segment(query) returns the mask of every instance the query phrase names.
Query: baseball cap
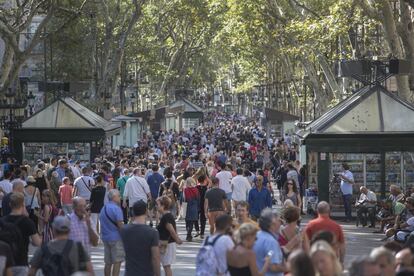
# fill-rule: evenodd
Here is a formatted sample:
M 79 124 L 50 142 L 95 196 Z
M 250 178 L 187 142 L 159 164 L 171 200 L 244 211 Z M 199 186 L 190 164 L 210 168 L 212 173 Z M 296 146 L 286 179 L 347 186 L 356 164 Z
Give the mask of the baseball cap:
M 55 217 L 53 222 L 52 225 L 53 229 L 60 232 L 69 232 L 70 230 L 70 225 L 71 223 L 69 219 L 65 216 L 59 216 Z

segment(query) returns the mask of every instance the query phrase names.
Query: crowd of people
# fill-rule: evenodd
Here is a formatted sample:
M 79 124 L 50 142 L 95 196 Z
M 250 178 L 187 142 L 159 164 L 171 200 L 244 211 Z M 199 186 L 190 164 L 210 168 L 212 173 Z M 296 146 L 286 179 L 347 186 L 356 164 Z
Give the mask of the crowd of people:
M 0 270 L 5 275 L 35 275 L 39 269 L 46 275 L 70 275 L 75 272 L 94 273 L 91 257 L 94 247 L 103 243 L 104 253 L 104 275 L 120 275 L 121 264 L 125 262 L 125 275 L 160 275 L 162 269 L 166 275 L 172 275 L 178 246 L 185 242 L 201 241 L 201 247 L 197 255 L 196 275 L 340 275 L 344 268 L 345 240 L 342 228 L 329 217 L 330 209 L 328 202 L 320 202 L 317 209 L 318 217 L 307 224 L 305 228 L 301 227 L 301 220 L 304 192 L 307 187 L 307 168 L 298 161 L 298 148 L 289 135 L 278 138 L 267 134 L 262 127 L 240 116 L 211 113 L 206 116 L 206 123 L 199 127 L 185 131 L 161 131 L 145 134 L 134 147 L 120 150 L 108 150 L 88 164 L 67 156 L 58 156 L 45 160 L 38 160 L 32 167 L 26 161 L 17 165 L 10 157 L 3 165 L 0 186 L 1 212 L 0 229 L 0 259 Z M 382 256 L 386 255 L 394 274 L 371 274 L 356 272 L 350 275 L 393 275 L 397 272 L 411 269 L 412 253 L 406 248 L 400 250 L 396 257 L 384 248 L 373 251 L 372 256 L 360 259 L 349 271 L 376 271 L 385 265 Z M 180 237 L 177 231 L 177 223 L 180 219 L 185 221 L 186 237 Z M 37 247 L 29 261 L 29 243 Z M 279 203 L 283 208 L 279 214 L 271 208 Z M 274 195 L 277 186 L 280 197 Z M 406 224 L 399 224 L 399 229 Z

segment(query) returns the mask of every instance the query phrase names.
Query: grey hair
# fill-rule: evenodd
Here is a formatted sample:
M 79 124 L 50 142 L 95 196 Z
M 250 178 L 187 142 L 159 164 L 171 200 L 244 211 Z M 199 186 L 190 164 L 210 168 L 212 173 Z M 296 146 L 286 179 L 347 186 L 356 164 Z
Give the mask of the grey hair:
M 73 207 L 74 208 L 76 208 L 78 205 L 80 201 L 85 200 L 85 199 L 79 196 L 77 196 L 72 199 Z
M 259 224 L 260 228 L 264 231 L 269 231 L 270 228 L 272 224 L 273 219 L 279 217 L 278 213 L 276 211 L 269 208 L 264 208 L 266 209 L 262 210 L 259 220 Z
M 362 256 L 364 257 L 359 257 L 359 258 L 353 261 L 349 269 L 349 275 L 352 276 L 364 276 L 365 274 L 365 267 L 368 265 L 376 265 L 376 263 L 374 259 L 368 256 Z
M 393 252 L 382 246 L 381 247 L 377 247 L 372 250 L 370 254 L 370 257 L 376 261 L 378 261 L 379 258 L 383 256 L 386 257 L 388 264 L 391 264 L 395 262 L 395 257 L 393 253 Z
M 19 189 L 20 187 L 24 187 L 25 186 L 25 182 L 23 180 L 19 179 L 15 179 L 11 182 L 12 186 L 12 190 L 15 191 Z
M 322 202 L 319 202 L 317 206 L 317 210 L 318 214 L 329 214 L 330 212 L 330 207 L 329 203 L 325 201 L 320 201 Z
M 111 201 L 112 201 L 115 196 L 120 194 L 120 192 L 116 189 L 111 189 L 110 191 L 109 189 L 108 196 L 108 200 Z

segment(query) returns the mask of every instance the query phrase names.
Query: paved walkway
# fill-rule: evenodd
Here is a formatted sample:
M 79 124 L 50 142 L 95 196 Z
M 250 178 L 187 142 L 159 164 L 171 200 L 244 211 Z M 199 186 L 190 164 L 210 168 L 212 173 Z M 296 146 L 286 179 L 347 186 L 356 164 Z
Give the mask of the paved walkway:
M 383 243 L 379 240 L 384 236 L 380 234 L 372 234 L 373 229 L 360 227 L 358 228 L 353 224 L 343 224 L 347 246 L 345 263 L 347 268 L 352 261 L 360 256 L 368 254 L 372 248 L 379 246 Z M 193 276 L 195 273 L 195 260 L 197 252 L 201 245 L 201 239 L 195 238 L 193 242 L 185 242 L 181 245 L 177 247 L 177 258 L 176 262 L 173 266 L 174 275 L 185 276 Z M 93 250 L 93 257 L 92 259 L 96 275 L 103 275 L 103 246 L 101 245 Z M 181 238 L 184 239 L 186 234 L 185 229 L 184 221 L 182 220 L 177 223 L 178 232 Z M 303 221 L 303 226 L 310 220 L 306 217 Z

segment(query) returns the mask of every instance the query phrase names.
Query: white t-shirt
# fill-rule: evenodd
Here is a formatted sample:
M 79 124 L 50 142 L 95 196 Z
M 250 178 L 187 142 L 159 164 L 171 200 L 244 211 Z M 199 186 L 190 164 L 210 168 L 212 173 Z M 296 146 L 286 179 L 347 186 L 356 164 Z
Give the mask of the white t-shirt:
M 236 201 L 246 201 L 248 193 L 251 188 L 251 186 L 247 178 L 241 175 L 236 175 L 231 181 L 232 186 L 233 188 L 232 199 Z
M 77 195 L 85 199 L 85 200 L 89 200 L 91 195 L 91 191 L 94 186 L 95 186 L 95 182 L 93 178 L 89 176 L 84 175 L 82 176 L 77 178 L 74 182 L 74 187 L 77 188 Z
M 125 185 L 124 194 L 124 199 L 129 199 L 129 207 L 133 207 L 133 204 L 137 201 L 142 200 L 147 203 L 147 196 L 150 192 L 149 186 L 147 182 L 143 177 L 137 176 L 132 176 L 132 177 L 128 179 Z
M 219 180 L 219 188 L 225 191 L 225 193 L 230 193 L 232 192 L 231 185 L 232 174 L 228 171 L 223 170 L 216 174 L 216 176 Z
M 220 275 L 229 275 L 228 271 L 226 274 L 227 268 L 227 251 L 231 250 L 235 246 L 233 240 L 227 235 L 222 235 L 214 244 L 213 248 L 216 256 L 217 257 L 218 269 L 221 274 L 217 274 Z M 218 234 L 215 234 L 208 237 L 207 238 L 209 242 L 212 242 L 217 235 Z

